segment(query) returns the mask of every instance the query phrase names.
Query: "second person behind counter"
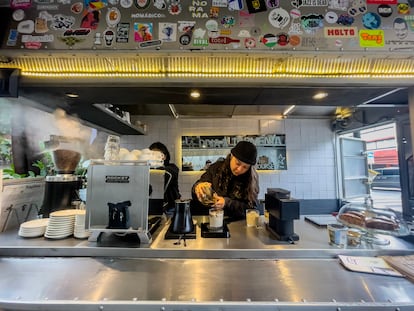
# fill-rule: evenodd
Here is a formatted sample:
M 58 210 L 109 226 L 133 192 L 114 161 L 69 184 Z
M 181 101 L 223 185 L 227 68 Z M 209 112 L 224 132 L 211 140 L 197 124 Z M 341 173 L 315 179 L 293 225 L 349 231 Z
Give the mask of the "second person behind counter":
M 233 219 L 240 219 L 245 217 L 246 209 L 257 207 L 257 200 L 259 189 L 258 175 L 254 166 L 256 164 L 257 150 L 254 144 L 246 141 L 241 141 L 235 147 L 231 149 L 231 153 L 222 161 L 219 160 L 209 166 L 206 171 L 192 187 L 192 206 L 194 210 L 201 209 L 208 211 L 208 208 L 224 209 L 225 214 Z M 210 188 L 213 190 L 213 203 L 206 205 L 202 203 Z
M 180 199 L 181 195 L 179 189 L 178 181 L 179 173 L 179 168 L 175 164 L 170 162 L 171 159 L 170 154 L 167 148 L 163 143 L 159 142 L 153 142 L 149 147 L 150 150 L 162 152 L 163 156 L 164 164 L 164 169 L 171 175 L 171 179 L 168 184 L 165 190 L 164 199 L 164 212 L 170 213 L 174 211 L 175 207 L 175 200 Z M 169 176 L 166 174 L 165 184 L 168 182 Z

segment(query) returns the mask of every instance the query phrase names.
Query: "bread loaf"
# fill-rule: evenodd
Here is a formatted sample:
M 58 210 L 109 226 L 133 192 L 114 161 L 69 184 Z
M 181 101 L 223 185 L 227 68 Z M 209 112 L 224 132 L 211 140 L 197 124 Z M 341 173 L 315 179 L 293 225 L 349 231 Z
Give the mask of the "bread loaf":
M 350 212 L 346 212 L 339 215 L 339 219 L 351 225 L 362 226 L 364 226 L 365 218 L 363 213 L 355 211 L 348 211 Z
M 366 219 L 365 224 L 366 228 L 382 230 L 389 231 L 393 231 L 398 229 L 398 223 L 391 219 L 389 219 L 382 217 L 376 217 L 372 218 Z

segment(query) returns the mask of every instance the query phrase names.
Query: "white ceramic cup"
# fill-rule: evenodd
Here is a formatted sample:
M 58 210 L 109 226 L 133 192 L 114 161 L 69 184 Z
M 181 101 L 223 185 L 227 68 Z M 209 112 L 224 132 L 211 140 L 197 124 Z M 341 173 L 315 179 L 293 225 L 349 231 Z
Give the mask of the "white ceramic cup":
M 247 227 L 256 227 L 258 224 L 259 215 L 259 211 L 255 209 L 247 209 L 246 212 L 246 221 Z
M 213 208 L 209 210 L 209 226 L 210 230 L 220 230 L 223 228 L 224 212 L 222 209 L 213 209 Z

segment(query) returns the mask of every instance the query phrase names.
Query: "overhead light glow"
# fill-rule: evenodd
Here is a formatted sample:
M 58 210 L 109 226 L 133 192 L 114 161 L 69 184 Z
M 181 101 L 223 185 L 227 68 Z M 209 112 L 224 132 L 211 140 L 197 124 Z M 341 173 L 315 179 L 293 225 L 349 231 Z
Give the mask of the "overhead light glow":
M 292 112 L 295 107 L 295 105 L 292 105 L 286 109 L 283 113 L 283 117 L 285 118 Z
M 179 118 L 179 114 L 178 114 L 174 105 L 172 104 L 170 104 L 168 105 L 172 114 L 175 119 L 178 119 Z
M 79 96 L 79 94 L 75 93 L 74 93 L 69 92 L 65 93 L 65 96 L 69 98 L 78 98 Z
M 190 96 L 193 98 L 199 98 L 200 96 L 200 92 L 196 90 L 192 90 L 194 91 L 191 91 Z
M 316 94 L 313 96 L 313 99 L 317 100 L 322 99 L 328 96 L 328 93 L 324 92 L 320 92 Z

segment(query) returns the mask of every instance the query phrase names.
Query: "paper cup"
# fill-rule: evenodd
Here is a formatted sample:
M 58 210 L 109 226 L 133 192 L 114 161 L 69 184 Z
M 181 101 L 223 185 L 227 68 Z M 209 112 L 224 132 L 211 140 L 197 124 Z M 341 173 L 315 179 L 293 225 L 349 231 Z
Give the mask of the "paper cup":
M 223 210 L 214 209 L 210 209 L 209 212 L 209 226 L 210 230 L 217 231 L 222 229 L 223 228 L 224 212 Z

